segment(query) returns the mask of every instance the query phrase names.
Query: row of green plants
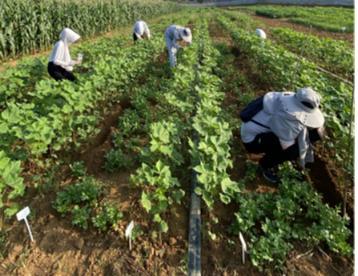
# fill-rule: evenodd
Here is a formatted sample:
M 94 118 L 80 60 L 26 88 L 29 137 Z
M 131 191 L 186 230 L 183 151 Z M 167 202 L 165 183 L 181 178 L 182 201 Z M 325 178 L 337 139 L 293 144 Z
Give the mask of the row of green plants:
M 301 173 L 297 172 L 288 162 L 280 168 L 280 175 L 281 181 L 276 192 L 270 192 L 262 193 L 253 191 L 249 188 L 256 180 L 257 166 L 247 161 L 245 171 L 246 175 L 238 183 L 242 192 L 236 193 L 234 201 L 237 205 L 232 224 L 229 228 L 229 232 L 237 237 L 242 234 L 248 245 L 248 253 L 252 264 L 260 270 L 271 274 L 273 270 L 279 273 L 285 273 L 285 263 L 290 258 L 290 254 L 298 243 L 310 249 L 320 246 L 327 247 L 332 251 L 339 254 L 351 256 L 352 248 L 348 241 L 352 234 L 348 228 L 349 217 L 342 217 L 340 208 L 331 208 L 322 202 L 322 199 L 309 183 L 303 181 Z M 220 17 L 219 21 L 231 31 L 236 47 L 238 37 L 249 45 L 248 38 L 249 34 L 241 30 L 235 36 L 235 29 L 226 18 Z M 247 90 L 242 90 L 237 95 L 240 104 L 244 104 L 253 97 L 251 87 Z M 253 36 L 251 38 L 252 44 L 257 43 L 258 50 L 263 48 L 262 43 Z M 246 48 L 240 47 L 240 54 L 252 53 Z M 240 86 L 248 86 L 242 81 L 242 77 L 236 77 L 240 82 Z M 221 75 L 226 74 L 218 70 L 216 71 Z M 257 63 L 256 58 L 248 57 Z M 256 46 L 251 45 L 251 49 Z M 221 54 L 225 54 L 224 49 Z
M 89 44 L 79 48 L 87 57 L 79 70 L 78 81 L 74 83 L 66 81 L 58 82 L 47 78 L 39 81 L 34 84 L 33 90 L 23 96 L 27 98 L 18 102 L 15 97 L 8 99 L 0 116 L 0 149 L 4 152 L 1 161 L 5 168 L 12 165 L 5 160 L 9 158 L 18 164 L 21 160 L 22 164 L 34 163 L 38 166 L 44 166 L 43 155 L 56 157 L 56 152 L 70 149 L 80 144 L 97 131 L 96 126 L 100 118 L 100 111 L 102 103 L 119 101 L 121 97 L 131 84 L 144 73 L 148 64 L 160 54 L 162 41 L 160 33 L 154 39 L 124 49 L 115 43 L 119 40 L 108 39 L 97 44 Z M 5 182 L 6 187 L 3 191 L 2 195 L 6 202 L 5 207 L 10 208 L 14 207 L 12 190 L 25 190 L 20 169 L 16 175 L 12 173 L 12 182 Z M 158 29 L 154 28 L 154 34 L 159 29 L 164 30 L 164 21 L 162 25 L 158 25 Z M 17 187 L 12 187 L 12 183 L 16 183 Z
M 148 144 L 142 151 L 140 157 L 142 161 L 141 165 L 131 177 L 131 182 L 136 186 L 141 188 L 142 192 L 140 201 L 142 206 L 152 217 L 155 224 L 159 226 L 159 231 L 168 232 L 168 224 L 165 216 L 171 204 L 181 204 L 185 194 L 185 189 L 180 177 L 189 171 L 185 169 L 187 162 L 187 146 L 186 137 L 191 134 L 187 123 L 190 117 L 190 113 L 193 109 L 192 105 L 180 99 L 181 97 L 185 98 L 191 95 L 191 85 L 194 79 L 194 73 L 192 69 L 197 60 L 196 55 L 198 45 L 196 39 L 190 47 L 178 53 L 179 55 L 177 67 L 172 70 L 171 77 L 165 81 L 161 83 L 161 96 L 165 101 L 161 104 L 167 108 L 166 116 L 157 121 L 152 122 L 149 127 L 149 140 Z
M 52 0 L 40 0 L 35 2 L 30 0 L 20 0 L 16 1 L 8 0 L 4 0 L 0 2 L 0 18 L 2 18 L 0 25 L 0 60 L 49 48 L 53 43 L 59 39 L 59 34 L 64 27 L 69 27 L 78 33 L 83 37 L 88 37 L 97 34 L 110 31 L 115 29 L 132 23 L 136 20 L 160 15 L 164 13 L 170 13 L 181 8 L 174 3 L 159 0 L 143 1 L 129 1 L 117 0 L 95 1 L 82 1 L 70 0 L 66 1 Z
M 332 208 L 322 202 L 322 198 L 309 183 L 302 181 L 302 176 L 287 162 L 280 169 L 281 182 L 279 183 L 277 192 L 259 193 L 254 192 L 237 194 L 236 201 L 239 205 L 239 209 L 234 213 L 234 221 L 230 228 L 230 232 L 237 235 L 241 232 L 247 241 L 250 259 L 253 265 L 262 271 L 270 268 L 279 271 L 284 271 L 285 263 L 291 251 L 297 243 L 312 248 L 325 245 L 333 252 L 347 256 L 351 256 L 352 248 L 348 241 L 352 233 L 348 228 L 349 217 L 342 217 L 338 207 Z M 255 174 L 251 175 L 249 169 L 243 180 L 243 184 L 248 184 L 255 180 Z
M 325 114 L 326 126 L 329 130 L 329 136 L 325 142 L 326 146 L 331 149 L 332 154 L 332 158 L 340 168 L 352 175 L 353 171 L 353 162 L 352 149 L 349 142 L 354 138 L 350 136 L 350 131 L 349 127 L 351 118 L 351 101 L 353 90 L 351 86 L 317 70 L 317 65 L 307 60 L 302 58 L 280 46 L 268 41 L 262 42 L 255 34 L 242 29 L 232 21 L 225 17 L 221 16 L 219 22 L 231 35 L 235 45 L 248 60 L 250 65 L 250 70 L 259 76 L 260 82 L 271 88 L 271 91 L 285 91 L 301 87 L 310 86 L 320 93 L 322 97 L 322 109 Z
M 274 28 L 271 33 L 274 40 L 296 54 L 301 55 L 313 61 L 327 70 L 340 75 L 351 80 L 353 79 L 354 68 L 353 57 L 353 49 L 345 42 L 327 38 L 319 38 L 311 34 L 297 32 L 288 28 Z
M 353 26 L 354 18 L 354 8 L 330 7 L 313 7 L 291 6 L 255 6 L 248 9 L 254 10 L 257 15 L 264 16 L 272 18 L 288 18 L 289 21 L 292 22 L 307 26 L 312 26 L 316 28 L 328 31 L 335 32 L 345 32 L 352 33 L 354 28 Z
M 232 129 L 224 115 L 224 111 L 221 107 L 224 97 L 224 93 L 220 91 L 221 80 L 214 73 L 220 53 L 214 48 L 209 37 L 208 26 L 207 21 L 202 21 L 200 27 L 200 32 L 197 36 L 201 43 L 198 54 L 198 63 L 196 69 L 196 76 L 194 90 L 194 94 L 196 98 L 196 110 L 192 120 L 194 133 L 194 139 L 189 141 L 194 168 L 197 174 L 198 186 L 195 191 L 204 201 L 210 210 L 214 207 L 215 203 L 222 202 L 226 204 L 230 203 L 235 194 L 240 191 L 237 183 L 231 180 L 228 170 L 233 167 L 230 151 L 230 143 L 232 140 Z

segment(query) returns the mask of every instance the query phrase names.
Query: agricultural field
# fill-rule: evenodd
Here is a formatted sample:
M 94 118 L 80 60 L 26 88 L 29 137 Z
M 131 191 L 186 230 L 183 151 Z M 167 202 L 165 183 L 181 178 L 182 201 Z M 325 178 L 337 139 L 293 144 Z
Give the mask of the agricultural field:
M 4 61 L 0 68 L 0 275 L 188 275 L 189 222 L 191 215 L 191 198 L 194 192 L 201 200 L 201 274 L 209 275 L 353 275 L 353 176 L 354 172 L 353 149 L 353 53 L 349 15 L 353 9 L 329 8 L 302 8 L 261 6 L 219 9 L 192 8 L 155 0 L 142 2 L 140 7 L 130 0 L 122 7 L 119 0 L 74 2 L 67 1 L 41 0 L 41 5 L 21 9 L 28 1 L 4 1 L 0 5 L 0 12 L 5 12 L 5 25 L 0 26 L 0 58 Z M 308 85 L 320 92 L 328 137 L 316 147 L 315 163 L 303 173 L 289 162 L 280 167 L 280 184 L 270 184 L 257 172 L 258 164 L 244 149 L 240 137 L 240 111 L 247 103 L 269 91 L 292 91 Z M 76 82 L 55 82 L 47 73 L 48 50 L 56 40 L 58 29 L 65 21 L 85 37 L 79 44 L 71 46 L 71 55 L 83 53 L 84 61 L 74 71 L 78 78 Z M 178 51 L 178 66 L 170 69 L 164 39 L 165 28 L 174 23 L 190 27 L 193 34 L 193 44 Z M 22 26 L 26 11 L 36 16 L 53 12 L 48 3 L 57 3 L 61 21 L 41 27 L 39 19 L 27 32 L 37 36 L 23 42 L 24 35 L 15 36 L 11 33 L 3 33 L 10 21 Z M 133 43 L 131 25 L 138 16 L 147 21 L 153 38 Z M 29 219 L 35 242 L 30 241 L 24 223 L 16 220 L 16 213 L 26 205 L 32 210 Z M 299 20 L 287 22 L 279 19 L 275 22 L 262 20 L 253 13 L 269 14 L 271 18 L 307 18 L 310 28 L 302 27 Z M 322 31 L 323 14 L 334 14 L 336 21 Z M 262 42 L 254 33 L 258 26 L 266 31 L 268 39 Z M 348 27 L 343 36 L 337 37 L 335 32 L 344 25 Z M 133 227 L 129 242 L 125 231 L 132 221 Z M 247 246 L 246 259 L 242 260 L 243 238 Z M 114 7 L 118 7 L 108 18 L 102 16 Z M 42 28 L 52 35 L 43 38 Z M 20 13 L 15 21 L 10 19 Z

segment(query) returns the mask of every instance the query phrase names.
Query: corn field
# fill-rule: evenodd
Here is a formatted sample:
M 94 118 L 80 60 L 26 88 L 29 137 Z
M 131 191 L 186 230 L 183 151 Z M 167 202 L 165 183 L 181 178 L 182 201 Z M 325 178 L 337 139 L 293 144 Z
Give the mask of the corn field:
M 145 1 L 129 1 L 117 0 L 95 1 L 82 1 L 38 0 L 0 0 L 0 61 L 23 54 L 33 53 L 40 50 L 49 48 L 58 39 L 60 31 L 65 27 L 69 27 L 84 37 L 92 36 L 99 33 L 106 32 L 130 23 L 142 17 L 145 18 L 172 11 L 177 7 L 175 4 L 163 2 L 159 0 Z

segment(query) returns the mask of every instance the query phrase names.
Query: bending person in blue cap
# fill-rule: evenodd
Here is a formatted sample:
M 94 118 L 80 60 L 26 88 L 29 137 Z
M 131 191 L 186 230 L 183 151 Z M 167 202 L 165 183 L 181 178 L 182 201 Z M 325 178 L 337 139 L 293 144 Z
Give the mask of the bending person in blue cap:
M 256 106 L 260 106 L 257 113 L 250 118 L 245 119 L 241 127 L 241 139 L 247 151 L 251 153 L 259 154 L 263 153 L 264 155 L 259 162 L 260 168 L 265 178 L 272 183 L 277 183 L 279 180 L 276 174 L 277 166 L 285 161 L 294 160 L 299 158 L 300 164 L 304 169 L 306 163 L 314 161 L 313 156 L 313 143 L 323 138 L 324 134 L 324 116 L 319 108 L 320 102 L 320 95 L 311 88 L 298 89 L 297 93 L 291 92 L 270 92 L 255 100 Z

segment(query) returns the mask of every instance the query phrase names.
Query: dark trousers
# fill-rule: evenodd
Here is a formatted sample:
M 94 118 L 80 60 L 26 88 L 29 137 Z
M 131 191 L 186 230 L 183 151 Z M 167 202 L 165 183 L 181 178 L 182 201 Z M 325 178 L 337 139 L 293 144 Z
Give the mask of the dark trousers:
M 75 81 L 76 79 L 76 78 L 73 74 L 73 73 L 66 70 L 62 67 L 57 65 L 52 62 L 49 62 L 48 65 L 48 72 L 52 78 L 53 78 L 57 81 L 60 81 L 65 79 L 71 81 Z
M 267 133 L 258 134 L 253 141 L 249 143 L 243 143 L 248 152 L 257 154 L 262 153 L 266 154 L 259 162 L 261 166 L 265 169 L 273 168 L 277 166 L 285 161 L 294 160 L 298 158 L 299 154 L 298 143 L 296 142 L 295 144 L 284 150 L 282 148 L 279 140 L 277 136 L 271 132 Z

